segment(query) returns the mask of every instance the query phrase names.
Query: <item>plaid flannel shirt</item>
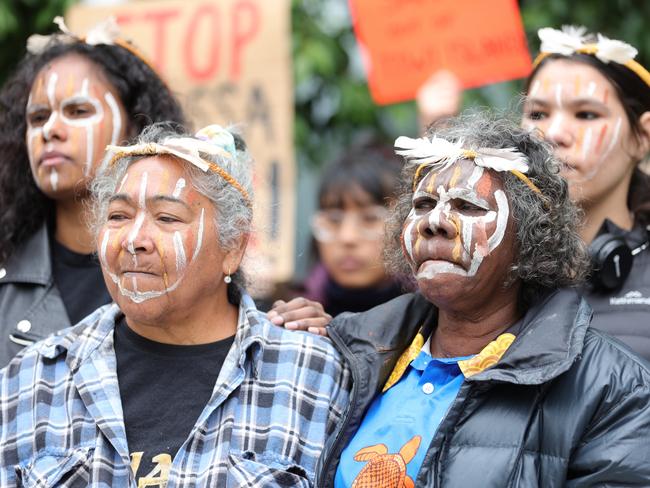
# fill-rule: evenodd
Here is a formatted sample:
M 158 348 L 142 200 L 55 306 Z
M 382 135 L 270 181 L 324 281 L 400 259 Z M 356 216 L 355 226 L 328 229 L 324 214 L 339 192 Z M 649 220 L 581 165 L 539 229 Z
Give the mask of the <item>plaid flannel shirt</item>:
M 249 296 L 243 296 L 239 310 L 239 320 L 235 339 L 217 379 L 211 398 L 172 461 L 167 487 L 223 486 L 309 486 L 313 483 L 315 467 L 327 436 L 332 433 L 347 404 L 351 380 L 349 371 L 329 341 L 315 335 L 289 331 L 272 325 L 255 307 Z M 101 308 L 72 328 L 66 329 L 24 350 L 0 374 L 0 486 L 137 487 L 131 468 L 116 371 L 113 334 L 116 319 L 121 313 L 116 304 Z

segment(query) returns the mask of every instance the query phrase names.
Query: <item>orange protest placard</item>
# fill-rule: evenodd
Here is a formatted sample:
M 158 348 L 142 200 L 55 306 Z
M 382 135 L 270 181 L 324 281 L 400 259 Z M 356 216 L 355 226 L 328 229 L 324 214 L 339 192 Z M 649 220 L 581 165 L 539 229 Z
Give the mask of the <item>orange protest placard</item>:
M 380 104 L 394 103 L 414 98 L 418 88 L 437 70 L 446 69 L 456 74 L 465 88 L 469 88 L 526 76 L 531 71 L 531 61 L 516 0 L 349 0 L 356 36 L 364 51 L 370 89 L 374 100 Z

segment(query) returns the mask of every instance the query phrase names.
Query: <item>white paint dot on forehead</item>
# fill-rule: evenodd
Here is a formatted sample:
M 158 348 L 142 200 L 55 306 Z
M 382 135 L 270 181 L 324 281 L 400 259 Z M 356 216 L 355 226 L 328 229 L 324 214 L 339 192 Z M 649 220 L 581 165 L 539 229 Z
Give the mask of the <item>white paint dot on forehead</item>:
M 534 97 L 537 93 L 541 84 L 539 80 L 538 80 L 534 82 L 529 93 L 529 95 L 530 97 Z
M 183 188 L 185 187 L 186 183 L 185 179 L 181 177 L 177 181 L 174 189 L 172 195 L 174 198 L 178 198 Z
M 113 125 L 112 129 L 111 144 L 115 145 L 117 144 L 122 124 L 121 120 L 121 116 L 119 108 L 115 99 L 111 93 L 107 92 L 104 96 L 105 100 L 111 111 L 112 115 Z
M 144 209 L 145 207 L 146 192 L 147 186 L 148 174 L 147 172 L 143 172 L 141 176 L 141 178 L 139 196 L 138 202 L 139 208 Z
M 117 193 L 120 193 L 122 190 L 126 182 L 129 175 L 128 171 L 127 173 L 125 173 L 123 178 L 122 179 L 118 189 L 117 188 Z
M 562 97 L 563 85 L 559 83 L 558 82 L 555 86 L 555 95 L 556 103 L 558 107 L 562 108 Z
M 588 84 L 587 91 L 587 95 L 591 97 L 592 96 L 595 94 L 596 88 L 596 82 L 594 81 L 590 81 Z

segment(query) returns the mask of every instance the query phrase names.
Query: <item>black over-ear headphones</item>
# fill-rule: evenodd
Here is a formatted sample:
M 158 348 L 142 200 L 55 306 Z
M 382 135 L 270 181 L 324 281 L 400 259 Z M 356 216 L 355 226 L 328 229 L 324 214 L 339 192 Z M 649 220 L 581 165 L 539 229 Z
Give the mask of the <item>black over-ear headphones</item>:
M 619 288 L 626 280 L 631 270 L 634 256 L 649 247 L 650 241 L 646 240 L 643 244 L 633 249 L 630 247 L 622 236 L 609 233 L 605 233 L 596 237 L 589 246 L 589 251 L 592 263 L 592 269 L 591 280 L 595 287 L 606 290 L 611 290 Z

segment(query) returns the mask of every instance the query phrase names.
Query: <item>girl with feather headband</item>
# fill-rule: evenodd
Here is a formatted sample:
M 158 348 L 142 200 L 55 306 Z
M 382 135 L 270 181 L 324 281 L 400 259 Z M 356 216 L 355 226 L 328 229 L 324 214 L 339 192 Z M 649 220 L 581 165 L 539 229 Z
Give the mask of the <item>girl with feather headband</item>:
M 582 237 L 590 246 L 593 263 L 590 283 L 583 290 L 594 311 L 593 326 L 616 336 L 645 357 L 650 359 L 650 257 L 648 229 L 650 222 L 650 177 L 640 169 L 650 154 L 650 72 L 634 59 L 638 50 L 624 42 L 607 38 L 600 34 L 587 34 L 584 27 L 565 27 L 561 30 L 549 28 L 540 29 L 541 51 L 534 63 L 534 69 L 527 81 L 522 124 L 527 128 L 539 130 L 554 147 L 555 154 L 562 163 L 562 175 L 568 180 L 571 197 L 582 209 L 584 218 L 580 231 Z

